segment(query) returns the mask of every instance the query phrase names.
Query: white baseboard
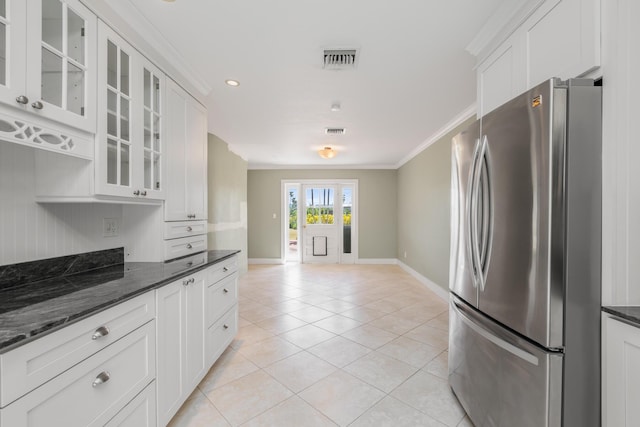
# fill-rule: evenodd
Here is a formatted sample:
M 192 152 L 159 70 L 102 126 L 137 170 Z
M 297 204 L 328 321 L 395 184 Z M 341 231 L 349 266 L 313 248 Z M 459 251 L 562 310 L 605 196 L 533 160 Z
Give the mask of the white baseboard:
M 376 265 L 396 265 L 398 261 L 396 258 L 380 259 L 358 258 L 355 263 L 357 264 Z
M 398 265 L 404 270 L 411 275 L 445 301 L 449 302 L 449 292 L 429 279 L 419 273 L 401 261 L 396 259 Z
M 249 258 L 248 260 L 248 264 L 265 265 L 280 265 L 284 264 L 283 260 L 279 258 Z

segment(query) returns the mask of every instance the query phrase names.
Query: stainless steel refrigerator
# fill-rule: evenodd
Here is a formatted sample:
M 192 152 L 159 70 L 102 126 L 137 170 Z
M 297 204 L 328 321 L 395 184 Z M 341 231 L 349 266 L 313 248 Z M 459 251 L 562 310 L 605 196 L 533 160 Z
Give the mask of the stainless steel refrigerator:
M 601 166 L 601 88 L 588 79 L 559 80 L 551 79 L 499 107 L 453 138 L 452 145 L 452 185 L 450 291 L 449 384 L 476 426 L 582 426 L 600 425 Z

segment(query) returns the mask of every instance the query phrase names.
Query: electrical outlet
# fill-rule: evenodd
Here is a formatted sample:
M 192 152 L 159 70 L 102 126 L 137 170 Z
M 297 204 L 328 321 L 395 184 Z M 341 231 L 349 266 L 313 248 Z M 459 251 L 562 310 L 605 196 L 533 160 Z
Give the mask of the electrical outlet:
M 119 232 L 119 224 L 117 218 L 103 218 L 103 237 L 113 237 L 118 236 Z

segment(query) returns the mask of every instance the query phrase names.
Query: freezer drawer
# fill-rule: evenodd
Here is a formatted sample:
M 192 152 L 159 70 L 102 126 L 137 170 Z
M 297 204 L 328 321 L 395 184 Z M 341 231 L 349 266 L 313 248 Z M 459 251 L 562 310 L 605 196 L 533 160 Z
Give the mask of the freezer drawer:
M 476 426 L 502 426 L 537 427 L 561 425 L 561 405 L 563 357 L 561 353 L 548 352 L 526 341 L 474 310 L 452 294 L 450 305 L 449 383 L 464 408 Z

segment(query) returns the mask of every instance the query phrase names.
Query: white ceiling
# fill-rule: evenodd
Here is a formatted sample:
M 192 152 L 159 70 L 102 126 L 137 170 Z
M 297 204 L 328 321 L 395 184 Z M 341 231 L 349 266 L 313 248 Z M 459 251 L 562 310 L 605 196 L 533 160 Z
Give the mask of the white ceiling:
M 155 37 L 165 43 L 165 51 L 196 79 L 209 111 L 209 130 L 227 142 L 232 150 L 248 160 L 250 168 L 273 167 L 320 167 L 395 168 L 453 119 L 474 104 L 476 96 L 474 58 L 464 50 L 504 0 L 279 0 L 267 1 L 177 0 L 173 3 L 160 0 L 118 0 L 118 11 L 124 19 L 138 15 L 138 25 L 141 17 L 155 28 Z M 359 49 L 360 58 L 356 70 L 330 71 L 322 70 L 323 48 L 354 47 Z M 316 151 L 326 145 L 336 148 L 338 155 L 332 160 L 321 159 Z M 325 127 L 346 127 L 346 135 L 330 137 L 324 134 Z M 224 84 L 226 79 L 236 79 L 242 84 L 235 89 Z M 331 112 L 330 108 L 335 101 L 341 104 L 341 112 Z

